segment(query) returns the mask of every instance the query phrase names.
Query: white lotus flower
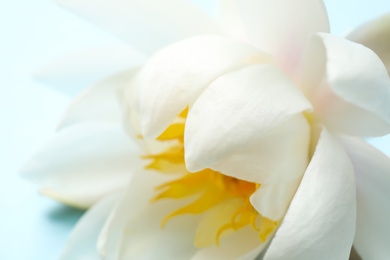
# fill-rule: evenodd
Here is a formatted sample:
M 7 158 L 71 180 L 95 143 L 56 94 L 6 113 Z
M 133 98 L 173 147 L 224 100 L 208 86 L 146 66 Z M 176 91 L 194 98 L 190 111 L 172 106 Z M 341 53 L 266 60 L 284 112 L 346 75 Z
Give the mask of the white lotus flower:
M 372 51 L 360 45 L 327 34 L 328 28 L 327 17 L 321 1 L 306 0 L 288 1 L 221 1 L 224 20 L 233 30 L 229 32 L 235 39 L 224 36 L 200 36 L 179 42 L 160 51 L 140 70 L 131 69 L 101 82 L 83 94 L 69 109 L 61 125 L 68 128 L 59 132 L 59 137 L 27 165 L 28 173 L 44 186 L 44 193 L 70 204 L 85 208 L 106 196 L 86 214 L 73 231 L 63 255 L 63 259 L 135 259 L 254 259 L 261 253 L 263 259 L 347 259 L 352 243 L 364 259 L 385 259 L 390 255 L 387 220 L 390 216 L 390 209 L 385 205 L 389 194 L 389 159 L 356 137 L 377 136 L 390 132 L 390 111 L 388 107 L 390 96 L 390 82 L 384 65 Z M 179 1 L 165 1 L 169 5 L 151 6 L 139 1 L 128 2 L 129 10 L 124 2 L 88 1 L 62 1 L 78 7 L 92 18 L 104 13 L 103 24 L 133 41 L 136 34 L 127 33 L 127 25 L 134 25 L 133 21 L 121 23 L 138 17 L 135 13 L 136 8 L 145 8 L 157 22 L 146 21 L 150 28 L 172 28 L 171 23 L 191 16 L 196 11 L 169 16 L 154 10 L 164 7 L 189 6 Z M 128 132 L 136 137 L 139 129 L 146 138 L 141 149 L 134 146 L 117 126 L 122 113 L 115 105 L 114 91 L 120 89 Z M 177 30 L 184 34 L 169 38 L 164 44 L 198 33 L 220 32 L 217 25 L 205 26 L 203 31 Z M 130 67 L 135 67 L 144 61 L 139 54 Z M 139 44 L 152 52 L 158 47 L 150 45 Z M 122 194 L 105 196 L 123 188 Z M 132 174 L 131 187 L 125 187 Z M 68 156 L 56 156 L 56 150 Z M 181 113 L 189 106 L 188 115 Z M 186 168 L 196 173 L 186 173 Z M 202 195 L 197 199 L 189 196 Z

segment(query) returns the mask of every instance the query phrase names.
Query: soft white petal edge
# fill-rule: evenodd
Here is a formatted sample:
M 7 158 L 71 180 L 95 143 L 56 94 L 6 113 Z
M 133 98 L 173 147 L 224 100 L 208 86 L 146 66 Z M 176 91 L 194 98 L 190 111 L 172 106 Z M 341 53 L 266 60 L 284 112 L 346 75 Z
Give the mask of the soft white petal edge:
M 113 45 L 88 49 L 67 54 L 66 56 L 54 60 L 40 68 L 34 73 L 34 78 L 41 82 L 49 85 L 63 92 L 72 96 L 80 92 L 84 88 L 101 80 L 125 70 L 133 68 L 141 65 L 146 61 L 146 57 L 125 44 L 121 45 Z
M 103 28 L 108 30 L 126 41 L 132 46 L 143 53 L 150 54 L 165 46 L 188 37 L 202 34 L 215 33 L 221 33 L 219 26 L 209 17 L 199 9 L 186 0 L 130 0 L 126 1 L 120 0 L 55 0 L 61 5 L 79 14 L 92 21 Z
M 69 236 L 59 259 L 62 260 L 74 260 L 78 259 L 89 260 L 96 260 L 100 259 L 97 249 L 97 241 L 99 234 L 111 211 L 118 200 L 119 196 L 117 193 L 104 198 L 95 204 L 86 212 L 73 229 Z
M 103 197 L 126 186 L 131 178 L 134 167 L 138 167 L 141 163 L 136 146 L 131 141 L 123 131 L 119 125 L 95 123 L 86 123 L 67 128 L 59 133 L 39 152 L 26 163 L 21 171 L 24 176 L 39 185 L 43 194 L 75 207 L 83 208 L 87 208 Z
M 301 176 L 297 176 L 295 180 L 287 181 L 281 181 L 280 183 L 262 184 L 250 198 L 251 203 L 256 210 L 263 216 L 278 222 L 282 219 L 286 212 L 294 195 L 298 188 L 301 181 Z
M 347 38 L 351 40 L 362 44 L 374 51 L 379 56 L 386 66 L 389 72 L 390 70 L 390 12 L 378 18 L 364 24 L 352 31 L 347 37 Z
M 321 134 L 313 157 L 307 169 L 299 187 L 282 222 L 265 254 L 264 259 L 300 259 L 305 260 L 320 259 L 348 259 L 354 238 L 356 217 L 356 191 L 353 167 L 347 155 L 340 144 L 324 129 Z
M 118 95 L 120 94 L 120 90 L 129 82 L 136 71 L 132 70 L 130 71 L 126 71 L 106 79 L 96 84 L 89 88 L 74 99 L 65 112 L 58 127 L 58 130 L 80 123 L 91 122 L 108 122 L 120 124 L 122 117 Z
M 188 106 L 193 103 L 202 91 L 214 80 L 225 73 L 242 67 L 249 64 L 249 58 L 262 60 L 269 59 L 267 55 L 259 53 L 259 51 L 254 48 L 235 41 L 217 36 L 197 36 L 172 45 L 162 50 L 152 57 L 140 72 L 137 78 L 137 86 L 140 97 L 140 111 L 142 131 L 145 137 L 156 137 L 172 122 L 174 118 Z M 253 57 L 258 54 L 262 57 Z
M 191 171 L 198 171 L 211 166 L 261 138 L 274 128 L 300 113 L 311 109 L 311 105 L 303 95 L 281 71 L 273 65 L 265 64 L 259 64 L 246 67 L 224 75 L 213 82 L 199 97 L 189 111 L 185 131 L 185 156 L 187 168 Z
M 261 49 L 274 55 L 278 63 L 288 71 L 294 71 L 299 64 L 302 52 L 312 35 L 317 32 L 329 32 L 329 23 L 325 7 L 322 0 L 296 0 L 292 1 L 278 0 L 235 0 L 236 4 L 246 28 L 248 37 L 250 42 Z
M 300 178 L 304 172 L 308 163 L 308 157 L 310 141 L 310 127 L 304 115 L 298 114 L 267 132 L 257 138 L 253 138 L 251 143 L 240 149 L 235 150 L 228 156 L 208 167 L 223 174 L 248 181 L 261 184 L 278 184 L 282 180 L 286 182 L 294 181 Z
M 338 37 L 323 33 L 318 33 L 312 40 L 306 54 L 306 62 L 303 73 L 303 86 L 306 87 L 305 91 L 310 97 L 320 119 L 324 121 L 330 130 L 337 132 L 355 135 L 369 135 L 374 136 L 383 135 L 390 132 L 390 108 L 388 105 L 390 102 L 390 80 L 386 69 L 383 63 L 375 53 L 362 45 Z M 337 115 L 337 111 L 333 111 L 335 106 L 339 106 L 341 110 L 349 109 L 351 116 L 346 116 L 338 121 L 331 118 Z M 371 128 L 364 127 L 369 121 Z M 336 102 L 339 105 L 329 105 Z M 321 82 L 324 78 L 325 82 Z
M 363 259 L 374 259 L 383 260 L 388 259 L 390 253 L 390 249 L 388 245 L 390 245 L 390 224 L 389 226 L 390 212 L 389 202 L 390 194 L 390 158 L 363 141 L 357 138 L 345 137 L 340 138 L 354 165 L 357 184 L 357 222 L 354 246 Z

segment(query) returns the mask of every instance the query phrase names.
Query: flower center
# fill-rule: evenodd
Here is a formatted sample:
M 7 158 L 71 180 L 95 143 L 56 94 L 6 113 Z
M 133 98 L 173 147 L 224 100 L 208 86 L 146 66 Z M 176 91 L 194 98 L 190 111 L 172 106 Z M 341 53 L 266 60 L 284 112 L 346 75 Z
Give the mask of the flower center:
M 202 214 L 202 219 L 198 225 L 195 240 L 195 246 L 200 248 L 214 244 L 219 245 L 222 237 L 227 235 L 232 232 L 243 228 L 249 226 L 258 233 L 260 240 L 264 242 L 267 238 L 276 228 L 278 223 L 262 216 L 254 209 L 250 202 L 250 197 L 261 185 L 227 176 L 214 170 L 208 169 L 193 173 L 189 173 L 185 169 L 184 152 L 184 133 L 185 121 L 187 114 L 187 109 L 178 116 L 178 122 L 172 124 L 156 139 L 163 142 L 166 141 L 176 141 L 170 148 L 158 154 L 144 156 L 143 158 L 152 160 L 145 168 L 163 173 L 170 173 L 175 169 L 182 167 L 182 174 L 179 178 L 156 187 L 157 195 L 150 201 L 154 203 L 164 199 L 189 199 L 194 198 L 192 202 L 175 210 L 166 216 L 162 221 L 161 226 L 164 228 L 168 221 L 177 216 L 185 214 Z

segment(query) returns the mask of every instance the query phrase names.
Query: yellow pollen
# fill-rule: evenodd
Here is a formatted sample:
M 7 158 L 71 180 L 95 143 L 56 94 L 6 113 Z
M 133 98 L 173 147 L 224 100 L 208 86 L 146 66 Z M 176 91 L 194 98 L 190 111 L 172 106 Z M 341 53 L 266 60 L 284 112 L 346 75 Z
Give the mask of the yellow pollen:
M 267 238 L 276 228 L 278 223 L 262 216 L 254 209 L 250 202 L 250 196 L 262 185 L 230 177 L 210 169 L 206 169 L 195 173 L 190 173 L 185 170 L 178 179 L 163 184 L 155 188 L 157 195 L 151 199 L 152 204 L 164 199 L 189 199 L 194 198 L 192 202 L 168 214 L 161 222 L 161 227 L 164 228 L 171 219 L 184 214 L 203 214 L 204 221 L 203 226 L 207 226 L 207 228 L 197 228 L 200 230 L 195 237 L 195 246 L 200 247 L 208 246 L 214 243 L 218 246 L 222 237 L 233 231 L 249 226 L 259 235 L 260 240 L 264 242 Z M 180 123 L 173 123 L 156 139 L 160 141 L 177 141 L 168 149 L 159 154 L 142 156 L 152 161 L 144 168 L 158 171 L 162 173 L 169 173 L 174 167 L 181 166 L 185 166 L 184 155 L 184 137 L 185 120 L 189 109 L 185 109 L 179 116 L 184 122 Z M 209 210 L 213 210 L 212 215 Z

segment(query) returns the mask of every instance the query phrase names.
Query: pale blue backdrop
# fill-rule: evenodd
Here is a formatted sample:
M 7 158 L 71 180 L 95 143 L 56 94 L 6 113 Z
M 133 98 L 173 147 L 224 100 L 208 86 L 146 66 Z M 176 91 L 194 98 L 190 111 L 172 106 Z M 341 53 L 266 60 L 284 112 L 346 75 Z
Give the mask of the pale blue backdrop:
M 51 88 L 34 82 L 30 76 L 35 69 L 49 60 L 82 48 L 120 42 L 116 39 L 76 16 L 61 9 L 49 0 L 13 0 L 0 2 L 0 119 L 0 204 L 1 208 L 0 219 L 0 259 L 13 260 L 35 259 L 39 260 L 56 259 L 71 228 L 80 216 L 82 212 L 61 205 L 47 198 L 38 195 L 35 187 L 18 176 L 18 168 L 54 133 L 54 129 L 63 110 L 69 102 L 69 97 Z M 365 21 L 390 10 L 390 2 L 386 0 L 325 0 L 327 5 L 333 32 L 343 34 Z M 371 141 L 386 153 L 390 153 L 390 138 L 387 137 Z M 203 0 L 201 4 L 207 6 L 208 0 Z

